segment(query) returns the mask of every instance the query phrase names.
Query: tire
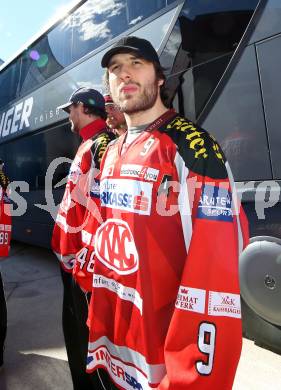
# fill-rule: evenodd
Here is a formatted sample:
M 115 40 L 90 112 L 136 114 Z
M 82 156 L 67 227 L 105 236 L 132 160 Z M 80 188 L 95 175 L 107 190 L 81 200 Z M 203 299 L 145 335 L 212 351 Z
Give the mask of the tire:
M 240 280 L 241 295 L 246 304 L 261 318 L 270 323 L 281 326 L 281 240 L 274 237 L 260 236 L 251 238 L 250 243 L 241 254 L 239 262 Z
M 270 350 L 281 355 L 281 327 L 270 323 L 265 320 L 259 316 L 247 305 L 243 299 L 241 300 L 242 316 L 243 332 L 243 336 L 249 339 L 254 341 L 256 345 Z
M 248 338 L 255 341 L 255 344 L 268 349 L 281 355 L 281 240 L 275 237 L 263 236 L 258 236 L 250 239 L 250 243 L 241 254 L 239 262 L 240 274 L 241 302 L 243 331 L 243 335 Z

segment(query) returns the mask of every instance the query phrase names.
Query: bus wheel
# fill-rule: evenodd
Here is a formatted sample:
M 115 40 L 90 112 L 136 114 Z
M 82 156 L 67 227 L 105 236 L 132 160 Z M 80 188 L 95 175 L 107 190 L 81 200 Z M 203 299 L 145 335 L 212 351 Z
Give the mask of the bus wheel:
M 246 303 L 242 298 L 241 302 L 242 312 L 243 336 L 249 339 L 254 341 L 256 345 L 270 350 L 281 355 L 281 327 L 270 323 L 265 320 L 255 313 Z
M 239 265 L 240 271 L 240 282 L 242 301 L 243 331 L 246 336 L 253 339 L 259 344 L 281 353 L 281 250 L 281 240 L 275 237 L 263 236 L 258 236 L 250 239 L 250 243 L 243 252 L 240 257 Z

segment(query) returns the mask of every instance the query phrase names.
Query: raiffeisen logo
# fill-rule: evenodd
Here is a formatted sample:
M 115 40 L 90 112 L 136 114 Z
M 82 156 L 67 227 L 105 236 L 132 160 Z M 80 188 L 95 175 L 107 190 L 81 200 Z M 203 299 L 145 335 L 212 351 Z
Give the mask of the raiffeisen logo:
M 29 119 L 31 115 L 33 104 L 33 97 L 29 97 L 28 99 L 24 100 L 13 106 L 6 111 L 1 113 L 0 122 L 0 135 L 2 138 L 15 133 L 25 128 L 29 128 L 30 124 Z

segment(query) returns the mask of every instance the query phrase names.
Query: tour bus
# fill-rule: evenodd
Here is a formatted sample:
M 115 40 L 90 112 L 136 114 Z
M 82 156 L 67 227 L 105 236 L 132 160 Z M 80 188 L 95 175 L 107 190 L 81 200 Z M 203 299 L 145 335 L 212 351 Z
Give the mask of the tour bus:
M 13 238 L 25 242 L 49 247 L 56 206 L 62 197 L 64 179 L 80 140 L 70 132 L 66 113 L 57 109 L 75 89 L 85 86 L 102 90 L 102 69 L 99 63 L 105 51 L 122 35 L 135 35 L 150 40 L 158 52 L 167 77 L 167 104 L 212 133 L 221 144 L 229 162 L 249 220 L 251 241 L 240 257 L 241 288 L 244 334 L 271 349 L 281 353 L 281 227 L 280 198 L 281 161 L 279 127 L 281 116 L 279 104 L 281 100 L 281 0 L 90 0 L 79 2 L 62 18 L 41 34 L 10 60 L 0 66 L 0 158 L 4 160 L 6 172 L 17 185 L 17 191 L 13 193 L 14 211 Z

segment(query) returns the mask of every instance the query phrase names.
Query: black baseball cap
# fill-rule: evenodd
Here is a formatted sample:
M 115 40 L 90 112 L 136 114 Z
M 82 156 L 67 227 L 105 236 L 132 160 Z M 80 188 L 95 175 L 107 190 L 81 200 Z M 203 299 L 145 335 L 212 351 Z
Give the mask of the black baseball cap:
M 151 62 L 156 62 L 160 64 L 158 55 L 156 51 L 152 45 L 148 40 L 133 36 L 127 36 L 129 37 L 124 37 L 117 41 L 110 50 L 105 53 L 102 59 L 101 64 L 103 68 L 108 67 L 109 62 L 112 56 L 119 53 L 124 53 L 133 51 L 137 53 L 140 57 Z
M 56 108 L 66 111 L 68 114 L 70 111 L 69 109 L 72 104 L 82 103 L 86 106 L 98 108 L 99 109 L 105 111 L 105 102 L 103 97 L 101 93 L 100 93 L 96 90 L 95 89 L 82 87 L 72 93 L 70 97 L 68 102 Z

